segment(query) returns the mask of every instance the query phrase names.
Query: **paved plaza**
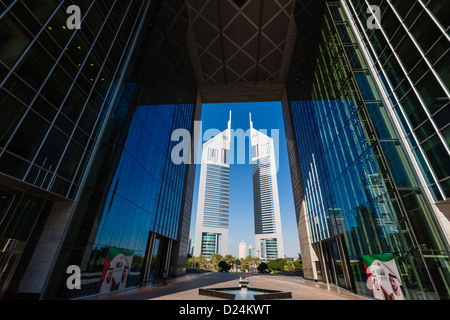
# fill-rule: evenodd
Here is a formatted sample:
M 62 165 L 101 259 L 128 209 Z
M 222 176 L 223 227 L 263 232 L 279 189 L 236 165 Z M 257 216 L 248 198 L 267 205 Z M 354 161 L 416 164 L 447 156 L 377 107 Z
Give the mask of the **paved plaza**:
M 160 283 L 157 283 L 152 286 L 95 298 L 99 300 L 221 300 L 223 299 L 199 295 L 199 288 L 206 288 L 237 287 L 239 279 L 242 275 L 248 277 L 250 283 L 250 287 L 255 288 L 268 289 L 282 291 L 287 291 L 292 293 L 292 300 L 372 300 L 371 298 L 360 296 L 341 288 L 332 285 L 329 287 L 325 284 L 305 280 L 301 277 L 295 276 L 260 274 L 226 273 L 210 273 L 189 274 L 185 276 L 169 280 L 168 284 L 164 286 Z

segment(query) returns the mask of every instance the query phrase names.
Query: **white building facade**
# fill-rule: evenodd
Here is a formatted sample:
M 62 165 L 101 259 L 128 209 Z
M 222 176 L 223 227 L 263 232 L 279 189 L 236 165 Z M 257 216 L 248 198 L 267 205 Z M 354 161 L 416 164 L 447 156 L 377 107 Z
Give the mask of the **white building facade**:
M 245 259 L 247 256 L 247 247 L 246 243 L 242 240 L 242 241 L 239 245 L 239 259 Z
M 252 160 L 253 188 L 254 200 L 255 236 L 255 255 L 261 259 L 268 261 L 280 258 L 284 258 L 284 252 L 280 213 L 277 177 L 276 163 L 273 139 L 253 128 L 253 123 L 250 116 L 251 145 L 254 149 L 255 156 Z
M 203 144 L 198 202 L 194 247 L 194 256 L 204 255 L 208 260 L 215 252 L 225 256 L 228 252 L 229 212 L 229 177 L 230 168 L 227 162 L 227 153 L 230 149 L 231 135 L 231 111 L 227 129 Z
M 251 244 L 250 243 L 248 250 L 248 255 L 252 257 L 255 257 L 255 250 Z

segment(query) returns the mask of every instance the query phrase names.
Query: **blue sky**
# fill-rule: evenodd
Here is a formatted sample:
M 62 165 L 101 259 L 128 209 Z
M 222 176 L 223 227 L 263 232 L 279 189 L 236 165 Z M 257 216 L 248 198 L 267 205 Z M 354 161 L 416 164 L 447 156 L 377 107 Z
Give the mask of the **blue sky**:
M 283 120 L 280 102 L 268 102 L 266 103 L 238 103 L 216 104 L 204 104 L 202 111 L 202 132 L 212 128 L 222 131 L 226 129 L 230 110 L 232 111 L 232 129 L 236 130 L 241 129 L 245 132 L 250 128 L 249 119 L 249 113 L 252 113 L 252 120 L 256 130 L 266 129 L 269 136 L 271 136 L 271 129 L 279 129 L 279 168 L 277 177 L 278 182 L 281 217 L 285 253 L 286 257 L 297 257 L 300 251 L 290 175 Z M 255 245 L 254 236 L 252 171 L 249 153 L 250 147 L 249 139 L 246 139 L 246 157 L 245 164 L 238 164 L 237 153 L 232 151 L 228 154 L 234 154 L 234 164 L 230 164 L 230 215 L 229 238 L 229 253 L 238 258 L 239 245 L 242 240 L 248 245 Z M 196 219 L 199 181 L 201 167 L 198 163 L 196 173 L 196 178 L 193 203 L 190 235 L 194 241 Z M 234 145 L 230 146 L 233 150 Z

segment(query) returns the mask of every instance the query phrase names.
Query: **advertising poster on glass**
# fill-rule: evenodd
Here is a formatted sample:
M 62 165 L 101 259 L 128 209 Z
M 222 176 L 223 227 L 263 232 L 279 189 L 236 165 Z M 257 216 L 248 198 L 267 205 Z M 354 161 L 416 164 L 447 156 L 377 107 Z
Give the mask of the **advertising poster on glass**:
M 362 257 L 365 267 L 368 279 L 367 284 L 370 290 L 372 291 L 374 298 L 381 300 L 407 300 L 405 293 L 404 288 L 393 254 L 377 254 L 373 255 L 366 255 Z
M 102 274 L 99 286 L 99 294 L 107 293 L 113 291 L 125 289 L 127 285 L 128 278 L 132 263 L 133 257 L 134 252 L 130 250 L 117 248 L 109 248 Z

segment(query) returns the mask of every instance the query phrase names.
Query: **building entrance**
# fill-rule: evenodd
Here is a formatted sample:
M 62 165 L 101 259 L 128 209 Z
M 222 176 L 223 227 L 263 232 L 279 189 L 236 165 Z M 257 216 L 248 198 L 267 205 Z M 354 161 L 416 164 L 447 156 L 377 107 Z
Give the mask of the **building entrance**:
M 348 271 L 348 267 L 347 263 L 348 259 L 345 253 L 344 248 L 342 248 L 340 236 L 327 240 L 320 242 L 321 253 L 320 258 L 323 271 L 326 274 L 323 280 L 327 281 L 328 278 L 328 283 L 335 284 L 340 287 L 350 289 L 351 285 L 350 277 Z
M 15 292 L 25 271 L 33 252 L 40 234 L 43 227 L 43 223 L 48 216 L 52 202 L 33 196 L 24 192 L 3 186 L 0 186 L 0 299 L 7 296 L 8 292 Z

